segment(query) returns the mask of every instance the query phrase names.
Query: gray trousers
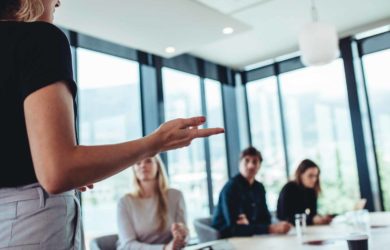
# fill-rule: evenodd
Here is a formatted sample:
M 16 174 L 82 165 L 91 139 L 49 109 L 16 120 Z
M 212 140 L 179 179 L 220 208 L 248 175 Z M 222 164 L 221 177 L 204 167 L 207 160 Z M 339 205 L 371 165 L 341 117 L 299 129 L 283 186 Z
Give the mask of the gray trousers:
M 81 218 L 79 202 L 75 196 L 75 192 L 71 191 L 56 195 L 50 195 L 38 184 L 31 185 L 15 188 L 0 188 L 0 250 L 84 250 L 84 244 L 81 240 Z

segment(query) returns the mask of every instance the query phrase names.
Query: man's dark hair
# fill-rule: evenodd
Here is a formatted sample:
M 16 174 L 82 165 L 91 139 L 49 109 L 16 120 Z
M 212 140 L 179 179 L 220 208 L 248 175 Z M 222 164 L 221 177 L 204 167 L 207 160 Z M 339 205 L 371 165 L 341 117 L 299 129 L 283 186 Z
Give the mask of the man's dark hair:
M 249 156 L 254 156 L 258 158 L 260 163 L 264 160 L 263 159 L 260 151 L 258 151 L 255 147 L 251 146 L 247 148 L 242 151 L 240 156 L 240 160 L 242 160 L 244 157 Z

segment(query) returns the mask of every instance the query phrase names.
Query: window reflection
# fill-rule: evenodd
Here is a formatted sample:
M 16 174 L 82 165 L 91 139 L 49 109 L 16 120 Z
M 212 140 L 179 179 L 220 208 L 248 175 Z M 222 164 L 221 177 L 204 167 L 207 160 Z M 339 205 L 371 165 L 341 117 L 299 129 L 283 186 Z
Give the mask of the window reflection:
M 278 99 L 277 86 L 276 77 L 272 76 L 267 78 L 247 83 L 246 89 L 248 99 L 250 126 L 252 143 L 257 149 L 261 151 L 264 160 L 258 175 L 258 180 L 264 184 L 267 192 L 267 203 L 270 210 L 276 210 L 277 199 L 280 191 L 287 180 L 282 137 L 280 115 Z
M 290 175 L 292 175 L 300 161 L 307 157 L 313 160 L 321 167 L 322 194 L 319 201 L 322 212 L 337 213 L 352 209 L 356 201 L 360 197 L 356 164 L 346 89 L 343 61 L 339 59 L 326 66 L 305 68 L 286 73 L 280 75 L 283 102 L 284 106 L 288 154 L 290 165 Z
M 77 68 L 79 93 L 79 126 L 80 144 L 85 145 L 106 144 L 122 142 L 142 137 L 139 76 L 138 63 L 124 59 L 80 48 L 77 51 Z M 96 184 L 94 189 L 82 194 L 83 214 L 83 219 L 86 242 L 97 236 L 115 233 L 117 229 L 116 222 L 116 207 L 118 199 L 130 190 L 130 170 L 127 170 Z
M 207 176 L 205 164 L 204 147 L 203 140 L 198 139 L 192 142 L 190 147 L 168 152 L 168 169 L 171 186 L 182 191 L 184 195 L 187 207 L 188 225 L 190 230 L 191 236 L 195 236 L 195 232 L 192 223 L 195 218 L 205 217 L 209 215 L 209 210 L 207 184 Z M 200 80 L 198 76 L 193 75 L 167 68 L 162 69 L 164 95 L 165 115 L 165 119 L 169 120 L 177 118 L 183 118 L 202 115 L 201 109 Z
M 390 129 L 390 108 L 389 104 L 390 92 L 390 74 L 387 66 L 390 65 L 390 49 L 366 55 L 363 58 L 363 64 L 366 78 L 366 82 L 372 120 L 375 139 L 376 152 L 378 160 L 381 185 L 383 193 L 384 205 L 386 210 L 390 210 Z
M 214 204 L 217 204 L 220 192 L 223 187 L 228 180 L 226 148 L 225 134 L 220 134 L 209 138 L 210 150 L 211 172 L 212 178 L 213 194 L 213 198 Z M 209 79 L 205 79 L 206 104 L 207 106 L 207 123 L 208 127 L 224 127 L 224 122 L 222 102 L 221 83 L 217 81 Z

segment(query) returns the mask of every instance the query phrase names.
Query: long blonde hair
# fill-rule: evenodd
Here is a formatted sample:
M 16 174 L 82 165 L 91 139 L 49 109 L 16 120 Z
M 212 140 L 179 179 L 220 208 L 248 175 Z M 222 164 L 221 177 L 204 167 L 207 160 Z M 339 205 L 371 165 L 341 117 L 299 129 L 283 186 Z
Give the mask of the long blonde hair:
M 0 7 L 0 20 L 12 20 L 26 22 L 32 22 L 37 20 L 44 12 L 44 6 L 41 0 L 1 0 Z
M 166 172 L 165 167 L 160 157 L 157 155 L 151 158 L 154 164 L 156 164 L 158 169 L 157 171 L 156 178 L 158 184 L 156 192 L 158 199 L 158 217 L 160 220 L 158 228 L 159 231 L 163 231 L 167 226 L 168 211 L 167 198 L 167 192 L 169 187 L 168 180 Z M 142 196 L 142 188 L 139 180 L 136 176 L 134 167 L 133 169 L 133 182 L 132 180 L 133 189 L 131 193 L 134 197 L 141 198 Z

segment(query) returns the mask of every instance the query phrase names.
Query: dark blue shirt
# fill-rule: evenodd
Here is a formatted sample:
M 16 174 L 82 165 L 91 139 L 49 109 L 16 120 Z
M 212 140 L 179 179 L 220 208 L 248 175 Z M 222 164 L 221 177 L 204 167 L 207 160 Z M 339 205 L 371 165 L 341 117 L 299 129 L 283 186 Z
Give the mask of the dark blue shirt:
M 240 173 L 234 177 L 225 185 L 220 194 L 218 204 L 214 212 L 213 221 L 212 226 L 220 232 L 222 238 L 238 236 L 251 236 L 257 234 L 268 234 L 268 227 L 271 222 L 271 217 L 266 202 L 264 186 L 260 182 L 256 181 L 251 185 L 249 183 Z M 236 222 L 240 214 L 245 214 L 249 222 L 249 225 L 238 225 Z

